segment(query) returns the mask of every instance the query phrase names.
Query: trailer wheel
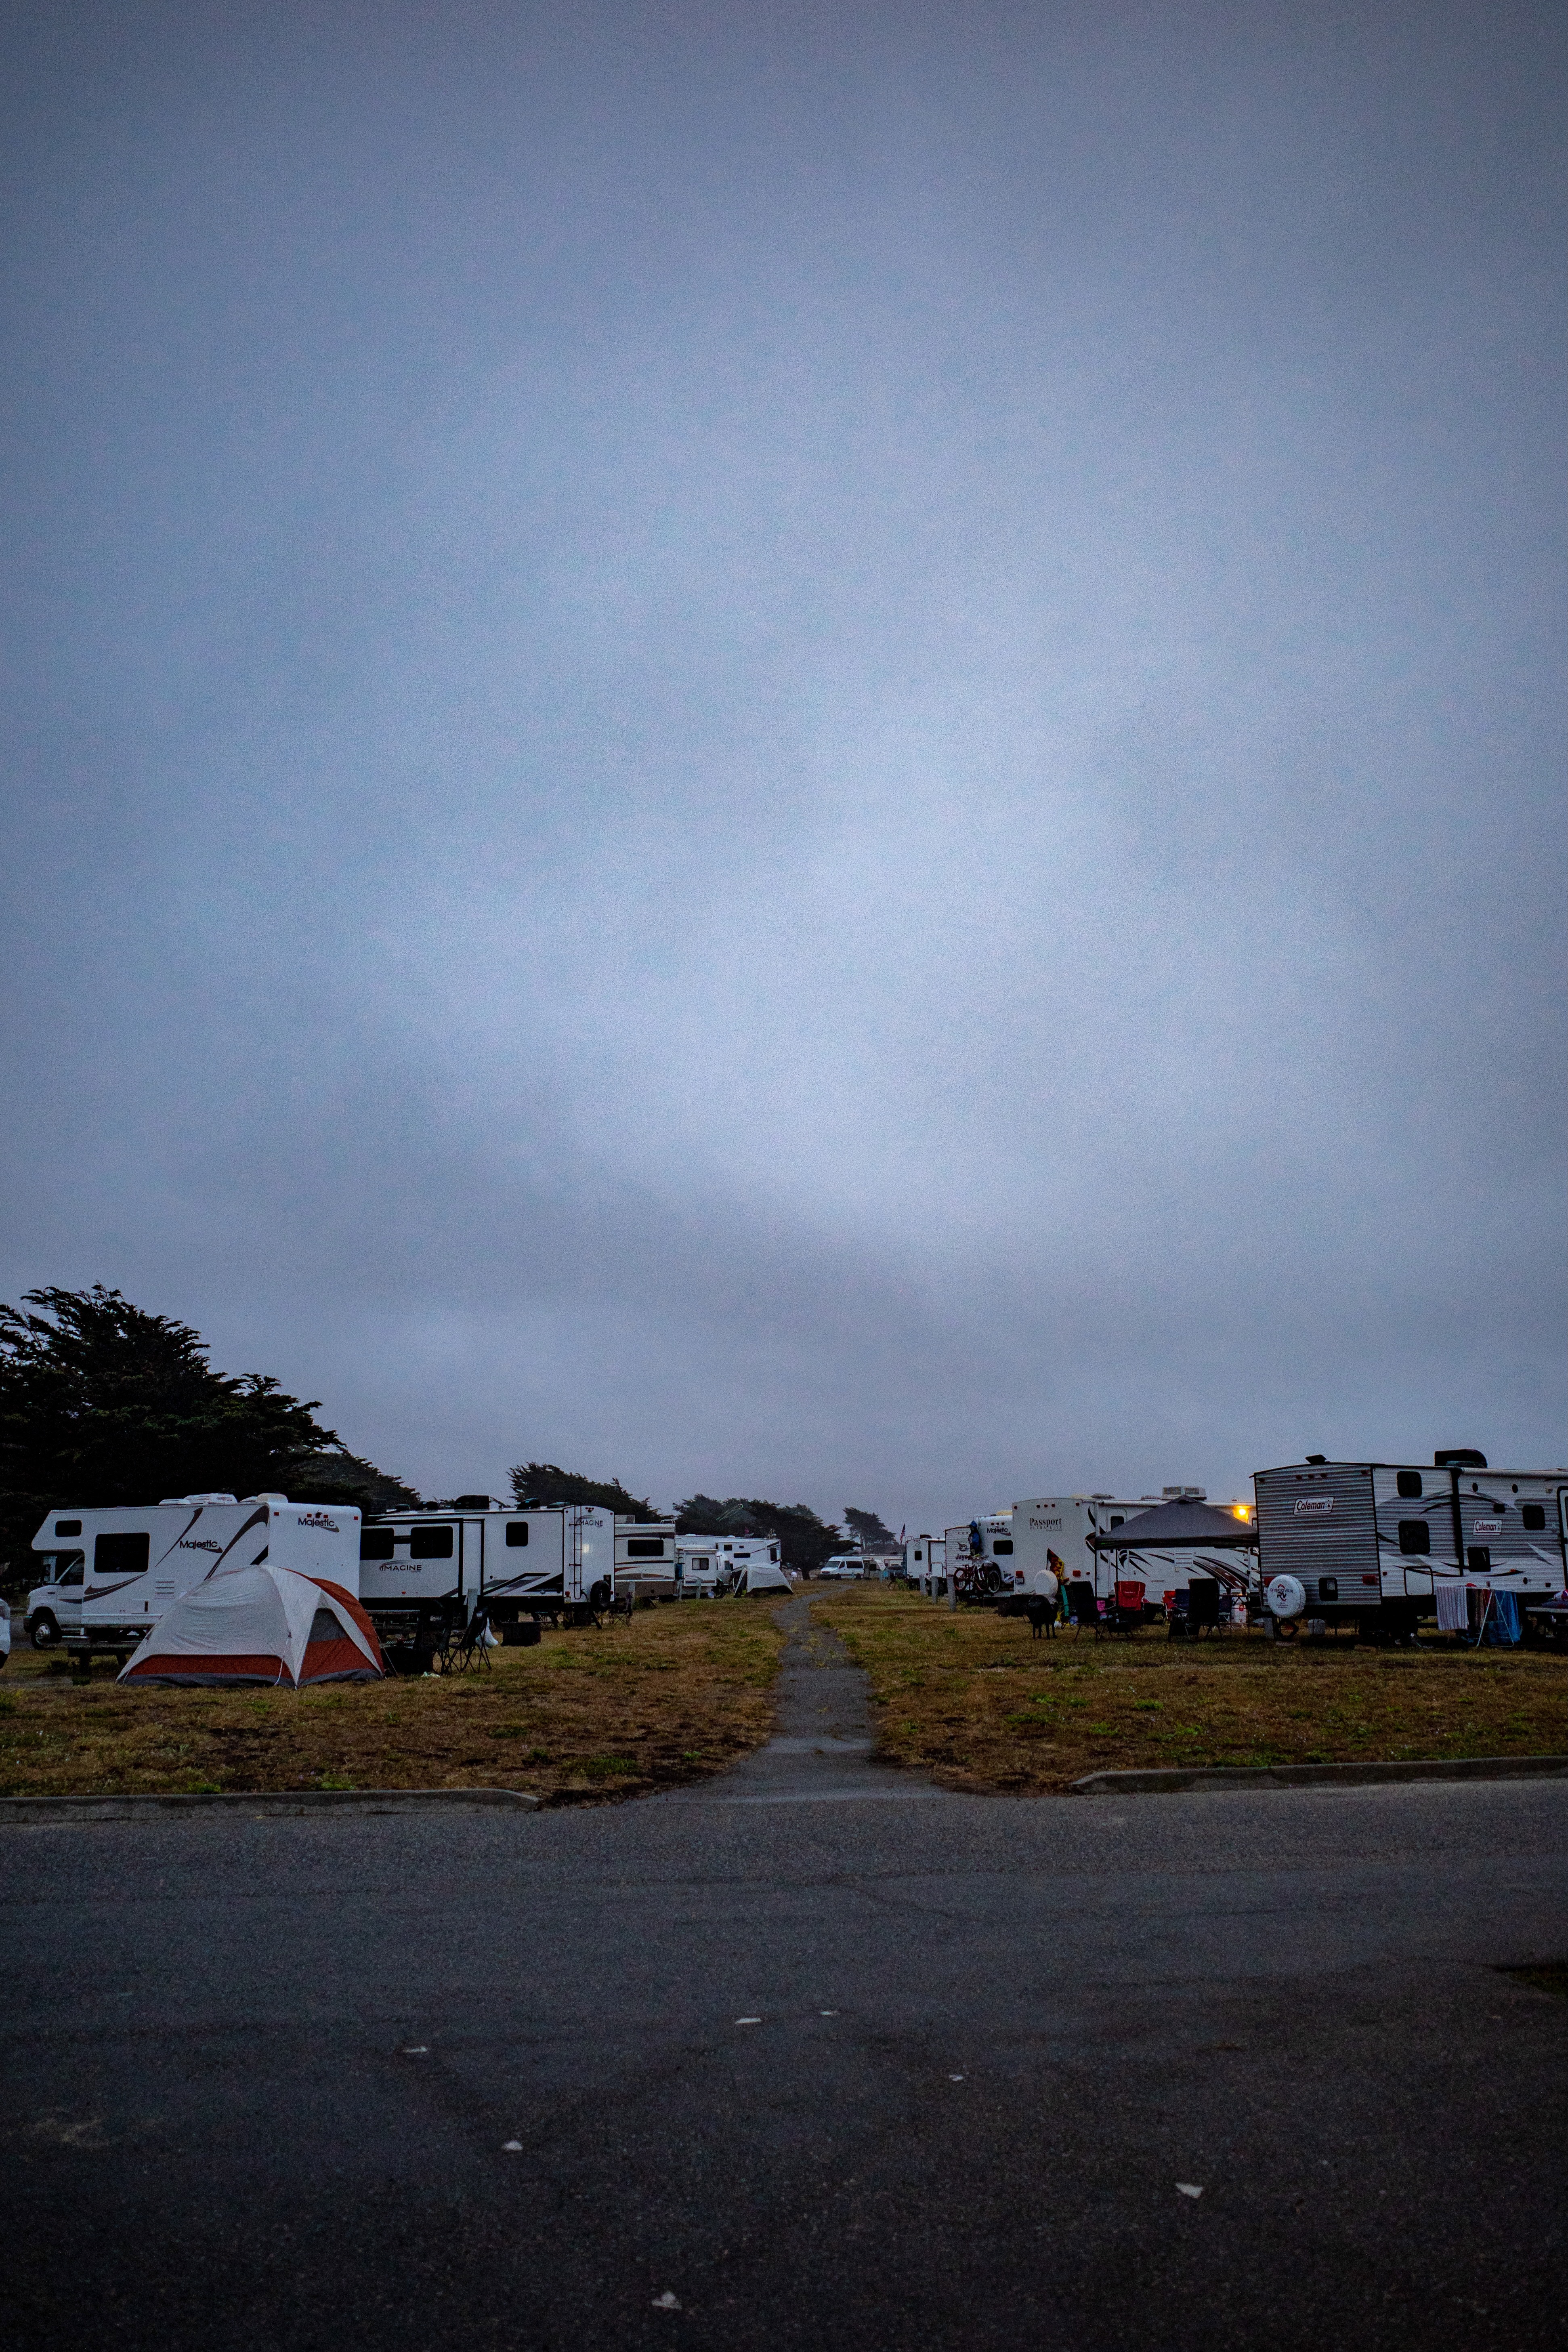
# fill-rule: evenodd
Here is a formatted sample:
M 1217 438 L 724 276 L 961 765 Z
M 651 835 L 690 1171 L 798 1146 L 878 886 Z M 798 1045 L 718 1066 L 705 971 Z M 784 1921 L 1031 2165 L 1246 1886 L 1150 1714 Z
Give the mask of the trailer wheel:
M 59 1629 L 53 1616 L 47 1611 L 42 1611 L 36 1617 L 30 1630 L 30 1637 L 34 1649 L 43 1650 L 59 1640 Z
M 600 1580 L 591 1589 L 589 1596 L 590 1604 L 596 1612 L 609 1608 L 612 1598 L 612 1588 L 607 1580 Z

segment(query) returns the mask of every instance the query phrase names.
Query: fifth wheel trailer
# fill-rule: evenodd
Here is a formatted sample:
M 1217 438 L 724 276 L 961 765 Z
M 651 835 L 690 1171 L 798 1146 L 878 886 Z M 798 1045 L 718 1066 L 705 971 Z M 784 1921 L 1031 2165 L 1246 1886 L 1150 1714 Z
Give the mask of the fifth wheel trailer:
M 1158 1614 L 1171 1598 L 1187 1590 L 1193 1578 L 1215 1580 L 1233 1601 L 1252 1591 L 1257 1577 L 1250 1559 L 1237 1549 L 1219 1544 L 1201 1548 L 1114 1549 L 1107 1538 L 1161 1505 L 1204 1501 L 1201 1488 L 1167 1488 L 1162 1496 L 1127 1500 L 1101 1494 L 1034 1498 L 1017 1502 L 1012 1515 L 1015 1557 L 1024 1568 L 1026 1590 L 1038 1591 L 1040 1572 L 1050 1567 L 1062 1584 L 1087 1580 L 1100 1597 L 1109 1599 L 1118 1580 L 1143 1582 L 1146 1610 Z
M 615 1518 L 595 1505 L 511 1507 L 492 1497 L 461 1497 L 450 1509 L 432 1508 L 383 1514 L 364 1525 L 360 1538 L 359 1596 L 392 1663 L 404 1666 L 429 1654 L 443 1629 L 466 1620 L 481 1599 L 503 1641 L 515 1627 L 531 1639 L 540 1616 L 578 1618 L 608 1605 L 615 1591 Z
M 1320 1456 L 1256 1474 L 1257 1528 L 1265 1594 L 1283 1577 L 1299 1590 L 1280 1589 L 1289 1617 L 1306 1616 L 1401 1633 L 1434 1613 L 1440 1587 L 1475 1586 L 1540 1600 L 1564 1587 L 1567 1559 L 1568 1470 L 1494 1470 L 1471 1448 L 1436 1453 L 1431 1465 L 1332 1462 Z

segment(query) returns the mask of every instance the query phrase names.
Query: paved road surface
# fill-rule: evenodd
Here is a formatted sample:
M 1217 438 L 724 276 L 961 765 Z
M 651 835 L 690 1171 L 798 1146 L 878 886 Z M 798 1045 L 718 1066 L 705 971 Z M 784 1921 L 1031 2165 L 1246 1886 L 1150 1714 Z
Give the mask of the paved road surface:
M 1568 1952 L 1568 1788 L 1554 1782 L 1031 1801 L 954 1799 L 872 1764 L 862 1687 L 831 1636 L 814 1630 L 790 1652 L 778 1740 L 704 1790 L 593 1811 L 11 1828 L 2 1837 L 7 2341 L 16 2347 L 568 2351 L 861 2352 L 863 2347 L 1163 2347 L 1526 2352 L 1568 2341 L 1568 2004 L 1496 1971 Z

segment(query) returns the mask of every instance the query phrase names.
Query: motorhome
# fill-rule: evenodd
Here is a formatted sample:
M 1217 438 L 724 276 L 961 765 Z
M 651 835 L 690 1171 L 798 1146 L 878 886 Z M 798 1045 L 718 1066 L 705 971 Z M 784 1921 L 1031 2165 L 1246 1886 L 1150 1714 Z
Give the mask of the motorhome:
M 149 1506 L 67 1507 L 51 1511 L 31 1542 L 34 1554 L 49 1556 L 54 1580 L 60 1586 L 80 1566 L 79 1610 L 75 1625 L 60 1624 L 67 1650 L 79 1664 L 106 1654 L 126 1659 L 179 1595 L 225 1567 L 252 1566 L 263 1560 L 340 1583 L 352 1595 L 358 1595 L 361 1514 L 357 1508 L 290 1501 L 281 1495 L 263 1494 L 240 1499 L 228 1493 L 173 1497 Z
M 906 1545 L 904 1574 L 927 1597 L 935 1598 L 946 1592 L 946 1539 L 922 1532 Z
M 1012 1511 L 994 1513 L 947 1529 L 943 1539 L 945 1560 L 957 1583 L 959 1597 L 1007 1597 L 1025 1589 L 1025 1570 L 1016 1559 Z
M 1025 1589 L 1041 1591 L 1043 1573 L 1049 1570 L 1063 1583 L 1088 1580 L 1100 1599 L 1110 1599 L 1117 1581 L 1142 1581 L 1145 1588 L 1145 1606 L 1152 1612 L 1170 1606 L 1194 1578 L 1215 1580 L 1233 1603 L 1254 1587 L 1256 1576 L 1250 1553 L 1225 1547 L 1121 1551 L 1099 1549 L 1091 1538 L 1104 1539 L 1131 1521 L 1165 1504 L 1205 1501 L 1202 1487 L 1176 1486 L 1135 1499 L 1101 1493 L 1026 1499 L 1016 1504 L 1012 1517 L 1015 1560 L 1023 1566 Z
M 392 1663 L 402 1667 L 433 1650 L 443 1629 L 468 1618 L 481 1598 L 502 1641 L 536 1639 L 540 1618 L 579 1620 L 610 1604 L 615 1591 L 615 1515 L 595 1505 L 510 1507 L 496 1497 L 462 1496 L 450 1506 L 382 1514 L 365 1523 L 360 1536 L 359 1596 Z
M 1256 1474 L 1257 1523 L 1265 1598 L 1277 1621 L 1358 1622 L 1369 1631 L 1407 1632 L 1437 1611 L 1442 1587 L 1511 1591 L 1527 1602 L 1563 1589 L 1568 1566 L 1568 1470 L 1493 1470 L 1473 1448 L 1436 1452 L 1430 1465 L 1332 1462 L 1320 1456 Z

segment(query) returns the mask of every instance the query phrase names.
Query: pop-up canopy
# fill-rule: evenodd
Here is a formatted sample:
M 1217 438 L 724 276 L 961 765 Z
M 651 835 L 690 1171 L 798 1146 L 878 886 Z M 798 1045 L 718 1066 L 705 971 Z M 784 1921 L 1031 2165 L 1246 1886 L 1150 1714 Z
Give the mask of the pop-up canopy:
M 1185 1549 L 1257 1548 L 1256 1528 L 1226 1512 L 1191 1499 L 1174 1499 L 1128 1519 L 1111 1532 L 1089 1537 L 1090 1549 L 1103 1552 L 1150 1549 L 1163 1551 Z
M 387 1671 L 371 1622 L 358 1602 L 338 1583 L 267 1563 L 217 1572 L 184 1592 L 152 1629 L 118 1677 L 122 1682 L 215 1686 L 250 1683 L 295 1687 L 326 1681 L 381 1679 Z

